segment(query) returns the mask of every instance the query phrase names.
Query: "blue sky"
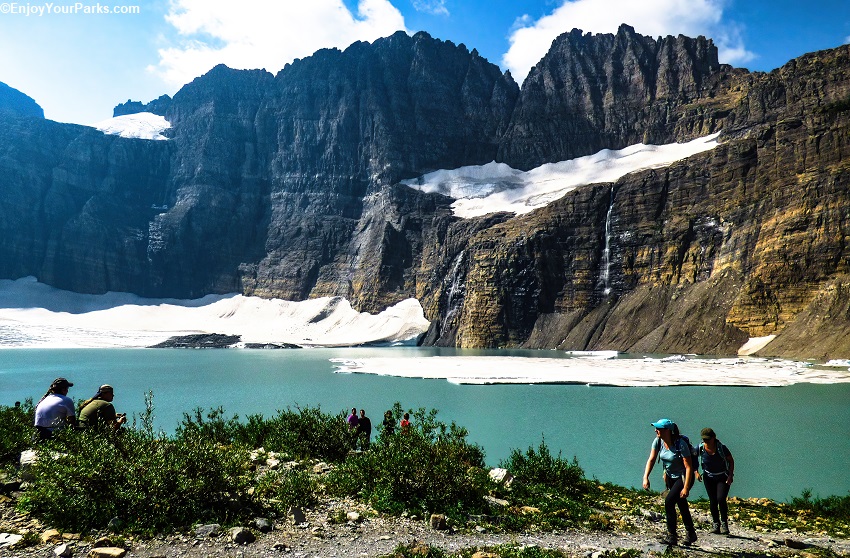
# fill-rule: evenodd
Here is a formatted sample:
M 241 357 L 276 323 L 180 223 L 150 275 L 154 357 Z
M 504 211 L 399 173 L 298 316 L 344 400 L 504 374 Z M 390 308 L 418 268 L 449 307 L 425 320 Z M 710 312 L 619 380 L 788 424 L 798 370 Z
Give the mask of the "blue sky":
M 110 117 L 113 106 L 128 99 L 148 101 L 165 93 L 174 94 L 181 86 L 220 62 L 236 68 L 265 68 L 274 73 L 294 58 L 303 58 L 321 47 L 344 47 L 357 40 L 371 41 L 400 29 L 412 32 L 423 30 L 436 37 L 475 48 L 490 61 L 512 71 L 518 82 L 544 53 L 554 37 L 575 27 L 594 33 L 612 32 L 624 21 L 645 35 L 707 35 L 719 45 L 721 61 L 753 70 L 769 71 L 806 52 L 835 47 L 850 41 L 850 2 L 843 0 L 567 0 L 111 0 L 99 8 L 123 7 L 132 13 L 96 13 L 99 4 L 90 0 L 78 3 L 62 0 L 48 2 L 0 0 L 0 81 L 27 93 L 43 106 L 47 117 L 59 121 L 91 124 Z

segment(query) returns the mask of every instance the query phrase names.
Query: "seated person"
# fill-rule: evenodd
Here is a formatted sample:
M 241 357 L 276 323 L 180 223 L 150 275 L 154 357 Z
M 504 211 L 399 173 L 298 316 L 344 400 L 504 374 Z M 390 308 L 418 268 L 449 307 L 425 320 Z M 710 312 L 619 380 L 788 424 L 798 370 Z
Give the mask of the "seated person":
M 111 385 L 106 384 L 101 386 L 95 396 L 87 400 L 80 404 L 79 421 L 79 426 L 87 428 L 94 428 L 108 426 L 115 430 L 126 422 L 126 414 L 117 414 L 112 403 L 114 396 L 114 391 Z
M 35 410 L 35 418 L 34 425 L 37 431 L 37 439 L 43 440 L 51 438 L 54 430 L 65 427 L 69 423 L 75 426 L 76 420 L 73 402 L 68 396 L 68 389 L 74 384 L 61 377 L 54 380 L 49 389 L 39 402 Z

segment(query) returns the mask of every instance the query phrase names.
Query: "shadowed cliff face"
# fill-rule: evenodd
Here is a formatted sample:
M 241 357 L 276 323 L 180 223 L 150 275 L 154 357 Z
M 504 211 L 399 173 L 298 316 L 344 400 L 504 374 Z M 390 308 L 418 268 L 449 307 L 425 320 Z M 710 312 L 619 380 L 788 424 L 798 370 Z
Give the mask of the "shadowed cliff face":
M 563 34 L 528 76 L 521 93 L 511 77 L 461 45 L 400 33 L 371 44 L 357 43 L 342 52 L 328 49 L 287 66 L 276 75 L 217 67 L 176 94 L 145 105 L 129 102 L 116 108 L 116 115 L 145 109 L 165 116 L 173 125 L 167 142 L 121 139 L 84 128 L 5 114 L 0 127 L 0 277 L 32 275 L 55 286 L 83 292 L 130 291 L 149 296 L 191 297 L 232 291 L 297 300 L 324 295 L 347 296 L 359 310 L 376 311 L 407 297 L 419 298 L 432 325 L 424 343 L 476 347 L 518 346 L 670 352 L 731 353 L 749 337 L 778 333 L 776 352 L 796 356 L 846 356 L 848 257 L 848 135 L 850 120 L 850 47 L 806 55 L 769 74 L 753 74 L 718 64 L 713 43 L 703 38 L 644 38 L 625 25 L 614 35 Z M 672 166 L 628 175 L 616 183 L 582 187 L 549 206 L 520 217 L 500 213 L 466 220 L 452 216 L 449 198 L 415 191 L 397 183 L 430 171 L 501 160 L 521 169 L 640 142 L 663 143 L 692 139 L 722 129 L 721 147 Z

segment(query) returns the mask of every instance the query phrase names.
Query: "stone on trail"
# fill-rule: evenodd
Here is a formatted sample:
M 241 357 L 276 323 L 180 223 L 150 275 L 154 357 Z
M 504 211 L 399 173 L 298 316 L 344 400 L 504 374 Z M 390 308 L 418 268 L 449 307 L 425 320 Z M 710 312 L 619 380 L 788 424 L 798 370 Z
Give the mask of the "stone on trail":
M 491 552 L 483 551 L 478 551 L 473 554 L 471 558 L 498 558 L 500 557 L 496 554 Z
M 42 543 L 61 543 L 63 539 L 59 531 L 55 529 L 49 529 L 41 534 L 40 538 Z
M 253 543 L 256 539 L 255 535 L 249 530 L 241 527 L 235 527 L 230 529 L 230 536 L 232 541 L 237 544 L 248 544 Z
M 60 558 L 70 558 L 73 554 L 73 550 L 67 543 L 63 543 L 56 546 L 53 551 L 56 556 Z
M 221 531 L 221 526 L 218 524 L 209 524 L 205 525 L 200 525 L 194 529 L 195 537 L 200 538 L 214 537 L 219 535 Z
M 273 527 L 272 522 L 265 518 L 255 518 L 254 523 L 255 527 L 262 533 L 268 533 L 272 531 Z
M 447 519 L 445 515 L 441 514 L 432 514 L 430 517 L 430 525 L 432 529 L 437 530 L 443 530 L 447 529 Z
M 295 506 L 291 506 L 288 512 L 288 515 L 293 521 L 296 525 L 304 523 L 306 520 L 305 514 L 301 508 Z
M 0 533 L 0 548 L 12 547 L 21 540 L 24 536 L 18 534 Z
M 88 556 L 90 558 L 123 558 L 127 553 L 127 549 L 116 547 L 99 547 L 97 548 L 93 548 L 89 551 Z
M 359 513 L 355 511 L 351 511 L 346 514 L 346 518 L 348 522 L 349 521 L 356 523 L 360 521 L 361 517 Z

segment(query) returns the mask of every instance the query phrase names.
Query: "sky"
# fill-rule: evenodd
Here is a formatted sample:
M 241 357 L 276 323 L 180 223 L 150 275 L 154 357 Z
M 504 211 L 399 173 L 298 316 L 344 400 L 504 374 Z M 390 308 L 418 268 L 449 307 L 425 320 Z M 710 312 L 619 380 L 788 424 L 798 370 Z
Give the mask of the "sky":
M 356 40 L 371 41 L 398 31 L 425 31 L 437 38 L 463 44 L 511 73 L 520 84 L 530 68 L 542 57 L 555 37 L 574 28 L 593 33 L 613 33 L 621 23 L 628 23 L 643 35 L 706 35 L 718 45 L 721 62 L 756 71 L 769 71 L 800 55 L 850 42 L 850 1 L 844 0 L 532 0 L 105 0 L 107 4 L 61 0 L 0 0 L 0 81 L 33 97 L 53 120 L 90 125 L 111 117 L 114 106 L 129 99 L 147 102 L 163 94 L 173 95 L 180 87 L 221 62 L 235 68 L 264 68 L 274 74 L 293 59 L 307 57 L 321 47 L 344 48 Z

